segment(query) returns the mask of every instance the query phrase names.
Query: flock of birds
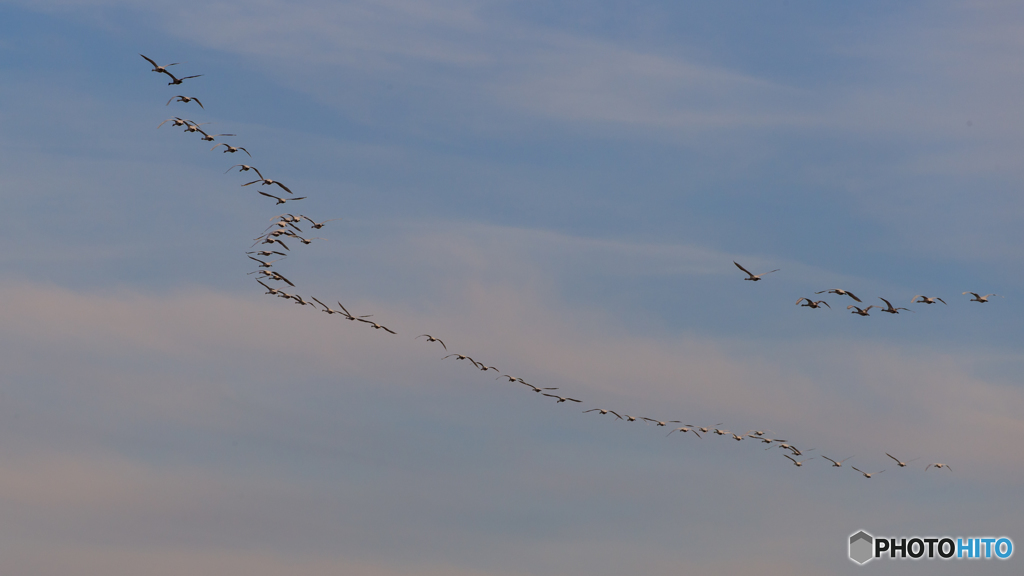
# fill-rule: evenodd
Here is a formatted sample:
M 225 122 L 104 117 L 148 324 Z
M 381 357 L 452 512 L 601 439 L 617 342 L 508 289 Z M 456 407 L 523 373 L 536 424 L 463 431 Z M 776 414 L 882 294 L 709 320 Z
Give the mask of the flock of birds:
M 305 214 L 283 213 L 271 218 L 271 224 L 255 239 L 251 248 L 264 247 L 246 252 L 247 257 L 257 264 L 257 269 L 247 274 L 257 275 L 256 281 L 266 290 L 265 294 L 305 306 L 392 334 L 398 334 L 393 330 L 371 319 L 373 314 L 356 315 L 336 300 L 338 309 L 334 309 L 315 296 L 306 297 L 286 292 L 296 284 L 272 268 L 275 263 L 287 258 L 291 250 L 288 244 L 309 244 L 321 237 L 308 237 L 308 230 L 319 230 L 336 218 L 318 222 Z M 707 426 L 697 426 L 677 420 L 661 420 L 603 408 L 591 408 L 582 412 L 609 415 L 622 422 L 639 422 L 657 427 L 672 427 L 666 436 L 676 433 L 691 433 L 699 439 L 714 435 L 738 441 L 758 442 L 769 446 L 764 450 L 779 448 L 793 465 L 800 468 L 816 456 L 797 460 L 816 448 L 799 448 L 789 440 L 769 437 L 766 430 L 753 429 L 738 433 L 720 427 L 723 423 Z M 499 373 L 495 379 L 521 385 L 542 396 L 554 399 L 555 403 L 583 403 L 580 399 L 553 393 L 560 388 L 535 385 L 520 377 L 504 373 L 496 367 L 459 353 L 451 353 L 441 359 L 466 360 L 477 371 Z M 278 187 L 281 197 L 257 188 L 258 194 L 274 200 L 276 205 L 303 200 L 306 196 L 296 197 L 290 188 L 280 181 L 267 178 L 254 165 L 236 164 L 224 172 L 254 172 L 258 178 L 240 186 Z M 171 121 L 173 127 L 182 127 L 186 133 L 199 133 L 202 141 L 211 142 L 220 137 L 234 137 L 236 134 L 209 134 L 199 127 L 205 124 L 176 116 L 159 123 L 158 128 Z M 887 306 L 871 305 L 862 308 L 852 304 L 847 307 L 851 312 L 865 317 L 873 307 L 892 314 L 910 310 L 904 307 L 894 307 L 889 300 L 879 297 Z M 181 85 L 185 79 L 199 78 L 202 74 L 177 77 L 166 69 L 180 62 L 161 66 L 151 59 L 139 54 L 153 66 L 152 71 L 170 76 L 172 86 Z M 814 309 L 824 306 L 831 308 L 826 301 L 801 296 L 795 304 Z M 189 104 L 193 102 L 205 111 L 203 104 L 194 96 L 176 95 L 168 100 L 167 107 L 172 103 Z M 252 159 L 252 155 L 246 148 L 221 142 L 209 150 L 215 150 L 223 146 L 223 153 L 243 152 Z M 814 293 L 846 296 L 861 304 L 862 300 L 847 290 L 835 288 Z M 910 302 L 925 304 L 946 303 L 943 298 L 915 295 Z M 755 275 L 738 263 L 732 262 L 748 276 L 743 280 L 758 281 L 779 269 Z M 430 334 L 419 334 L 415 339 L 425 338 L 424 343 L 438 343 L 447 352 L 447 345 L 441 339 Z M 821 454 L 821 459 L 830 462 L 830 467 L 840 468 L 854 456 L 837 460 Z M 971 302 L 987 303 L 993 294 L 982 295 L 968 291 L 962 294 L 972 294 Z M 903 461 L 888 453 L 884 453 L 902 469 L 920 458 Z M 886 471 L 866 472 L 851 465 L 850 468 L 867 479 Z M 947 463 L 931 462 L 924 469 L 951 469 Z

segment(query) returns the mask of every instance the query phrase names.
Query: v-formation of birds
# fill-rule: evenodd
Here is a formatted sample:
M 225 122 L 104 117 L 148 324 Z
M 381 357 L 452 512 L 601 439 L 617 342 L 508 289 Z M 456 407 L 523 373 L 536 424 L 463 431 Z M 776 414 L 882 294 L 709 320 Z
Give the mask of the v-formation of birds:
M 268 248 L 246 252 L 248 258 L 257 263 L 256 281 L 266 290 L 265 294 L 289 300 L 298 305 L 309 306 L 326 314 L 333 315 L 393 334 L 398 334 L 393 330 L 370 319 L 372 314 L 355 315 L 337 300 L 337 310 L 312 295 L 309 300 L 266 282 L 286 284 L 290 288 L 296 287 L 293 282 L 272 268 L 275 263 L 287 258 L 291 250 L 287 243 L 307 245 L 320 237 L 305 237 L 304 225 L 318 231 L 335 218 L 318 222 L 303 214 L 284 213 L 271 218 L 271 223 L 254 241 L 253 247 L 266 244 Z M 616 421 L 637 422 L 671 429 L 666 435 L 690 433 L 701 439 L 711 435 L 726 437 L 736 441 L 752 441 L 769 445 L 765 450 L 778 448 L 789 452 L 783 455 L 798 468 L 817 457 L 796 460 L 816 448 L 799 448 L 788 440 L 768 437 L 765 430 L 747 430 L 742 433 L 731 432 L 718 423 L 713 426 L 697 426 L 677 420 L 661 420 L 603 408 L 592 408 L 582 411 L 586 414 L 609 415 Z M 441 359 L 467 360 L 475 370 L 500 374 L 494 379 L 525 386 L 527 390 L 552 399 L 557 403 L 583 403 L 580 399 L 553 393 L 559 388 L 532 384 L 521 377 L 501 372 L 498 368 L 459 353 L 451 353 Z M 227 169 L 226 173 L 238 168 L 237 172 L 254 172 L 258 179 L 243 183 L 242 187 L 254 185 L 278 188 L 290 196 L 277 196 L 258 189 L 258 194 L 276 200 L 275 205 L 307 199 L 306 195 L 297 198 L 290 188 L 281 182 L 264 177 L 257 167 L 245 164 L 237 164 Z M 203 141 L 213 142 L 217 137 L 234 137 L 236 134 L 209 134 L 199 127 L 203 124 L 176 116 L 159 123 L 158 128 L 169 122 L 189 133 L 200 133 Z M 181 85 L 186 80 L 204 76 L 200 74 L 177 77 L 166 69 L 182 63 L 159 65 L 152 59 L 139 54 L 153 66 L 151 71 L 167 75 L 171 80 L 169 86 Z M 872 304 L 862 308 L 851 304 L 846 307 L 854 314 L 868 316 L 872 307 L 893 314 L 910 310 L 905 307 L 895 307 L 889 300 L 879 297 L 886 306 Z M 831 306 L 823 300 L 801 297 L 795 304 L 813 309 Z M 862 305 L 862 300 L 848 290 L 835 288 L 814 292 L 848 297 Z M 734 265 L 748 276 L 743 280 L 757 282 L 778 269 L 755 275 L 734 260 Z M 205 107 L 195 96 L 175 95 L 165 104 L 194 102 L 204 111 Z M 915 294 L 910 302 L 924 304 L 947 303 L 942 298 Z M 251 158 L 252 154 L 244 147 L 220 143 L 209 150 L 224 147 L 223 153 L 243 152 Z M 414 338 L 440 345 L 447 353 L 448 349 L 443 340 L 430 334 L 421 334 Z M 971 302 L 988 303 L 993 294 L 982 295 L 966 290 L 963 295 L 972 294 Z M 841 468 L 852 456 L 837 461 L 822 454 L 821 458 L 830 462 L 830 467 Z M 884 453 L 902 469 L 920 458 L 903 461 L 888 453 Z M 869 472 L 848 466 L 866 479 L 886 471 Z M 924 469 L 953 469 L 946 463 L 929 463 Z

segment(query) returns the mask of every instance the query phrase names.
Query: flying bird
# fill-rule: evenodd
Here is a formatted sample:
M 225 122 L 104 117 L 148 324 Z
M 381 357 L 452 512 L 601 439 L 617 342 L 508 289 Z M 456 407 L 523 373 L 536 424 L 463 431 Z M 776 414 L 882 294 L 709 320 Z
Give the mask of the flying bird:
M 275 199 L 277 201 L 276 204 L 283 204 L 289 201 L 295 201 L 308 198 L 306 197 L 287 198 L 287 199 L 279 197 L 266 193 L 262 191 L 258 191 L 259 194 Z M 302 240 L 308 244 L 308 241 Z
M 383 329 L 388 332 L 392 334 L 396 334 L 397 333 L 388 328 L 375 322 L 370 321 L 362 318 L 358 318 L 359 321 L 369 324 L 375 329 Z
M 615 416 L 620 420 L 623 418 L 615 412 L 611 410 L 602 409 L 594 408 L 596 409 L 591 409 L 583 412 L 585 413 L 597 411 L 602 415 L 609 414 L 609 413 Z
M 883 470 L 879 472 L 871 473 L 867 473 L 855 467 L 851 466 L 852 469 L 860 473 L 866 478 L 870 478 L 875 475 L 879 474 L 885 471 L 886 470 Z
M 476 364 L 476 361 L 470 357 L 460 354 L 450 354 L 441 359 L 446 359 L 453 356 L 458 360 L 466 360 L 466 359 L 470 360 L 473 364 Z
M 311 227 L 314 229 L 320 229 L 328 222 L 336 220 L 340 220 L 342 218 L 337 218 L 326 220 L 320 223 L 317 223 L 310 218 L 306 216 L 300 216 L 308 221 L 313 225 Z
M 886 455 L 895 461 L 896 461 L 899 467 L 906 467 L 909 462 L 912 462 L 920 458 L 917 458 L 913 459 L 906 462 L 903 462 L 898 459 L 887 452 Z
M 290 194 L 293 192 L 286 186 L 280 182 L 265 178 L 257 171 L 261 179 L 246 183 L 241 185 L 242 187 L 258 183 L 262 185 L 277 185 L 284 190 Z
M 195 130 L 199 132 L 204 135 L 200 140 L 211 142 L 215 140 L 215 137 L 226 136 L 238 136 L 235 134 L 215 134 L 211 135 L 206 133 L 200 129 Z
M 938 463 L 933 463 L 926 466 L 926 470 L 929 468 L 933 467 L 937 469 L 944 468 L 948 468 L 951 472 L 951 468 L 948 464 Z
M 785 457 L 789 459 L 798 467 L 804 466 L 803 465 L 803 464 L 811 459 L 814 459 L 814 457 L 806 459 L 802 461 L 798 461 L 791 457 L 790 455 L 784 454 L 784 458 Z
M 863 302 L 852 293 L 848 291 L 841 289 L 829 289 L 824 291 L 815 292 L 815 294 L 830 293 L 830 294 L 845 295 L 849 296 L 853 299 L 858 302 Z
M 225 146 L 226 149 L 222 152 L 227 153 L 234 153 L 240 150 L 244 152 L 251 157 L 251 155 L 246 148 L 242 147 L 238 147 L 232 146 L 226 143 L 219 143 L 209 150 L 211 151 L 221 146 Z
M 315 297 L 312 297 L 314 301 L 320 304 L 324 308 L 323 312 L 330 314 L 340 314 L 345 315 L 340 311 L 334 310 L 329 307 Z
M 545 390 L 557 390 L 557 387 L 553 387 L 541 388 L 533 385 L 526 382 L 521 379 L 518 379 L 519 382 L 531 388 L 534 392 L 541 393 Z
M 206 109 L 199 100 L 198 98 L 180 95 L 172 97 L 169 101 L 165 104 L 168 105 L 173 101 L 177 100 L 178 102 L 187 103 L 194 101 L 202 107 L 200 108 Z
M 893 314 L 898 314 L 900 309 L 901 310 L 909 311 L 913 312 L 913 311 L 903 307 L 895 307 L 887 300 L 883 298 L 879 297 L 884 302 L 887 304 L 887 308 L 878 307 L 881 311 Z
M 151 71 L 159 73 L 165 73 L 169 75 L 171 74 L 165 69 L 170 66 L 181 64 L 182 63 L 174 63 L 162 66 L 155 63 L 155 61 L 144 55 L 140 54 L 141 58 L 142 57 L 154 66 L 154 67 Z M 173 78 L 173 74 L 171 77 Z
M 255 258 L 251 256 L 247 256 L 251 259 L 259 263 L 261 268 L 271 268 L 273 263 L 282 259 L 276 259 L 268 262 Z
M 256 279 L 258 280 L 256 281 L 268 290 L 265 294 L 278 295 L 282 292 L 278 288 L 273 288 L 267 285 L 260 280 Z
M 843 462 L 853 457 L 853 456 L 847 458 L 839 461 L 836 461 L 823 455 L 823 458 L 832 462 L 832 467 L 841 467 Z
M 698 438 L 702 438 L 699 432 L 693 427 L 688 425 L 674 429 L 667 434 L 666 437 L 670 435 L 675 432 L 682 432 L 684 433 L 689 432 L 693 432 Z
M 848 310 L 852 308 L 856 309 L 850 313 L 857 314 L 863 316 L 869 316 L 868 311 L 872 308 L 881 308 L 875 305 L 870 305 L 867 307 L 862 309 L 854 305 L 849 305 L 847 308 Z
M 655 423 L 657 427 L 663 427 L 667 425 L 667 423 L 681 423 L 681 421 L 660 421 L 653 419 L 645 417 L 641 417 L 641 419 L 650 422 Z
M 286 254 L 275 251 L 261 250 L 263 251 L 256 251 L 246 252 L 246 254 L 255 254 L 266 257 L 277 254 L 277 255 L 286 256 Z
M 293 287 L 295 286 L 293 283 L 279 273 L 272 271 L 260 269 L 246 274 L 251 274 L 258 273 L 267 276 L 271 279 L 277 281 L 282 281 L 288 284 Z
M 985 303 L 989 302 L 988 298 L 991 296 L 998 296 L 998 294 L 987 294 L 982 296 L 974 292 L 966 291 L 961 294 L 967 295 L 965 294 L 971 294 L 975 297 L 969 300 L 981 303 Z
M 935 297 L 929 297 L 921 295 L 917 295 L 913 297 L 911 302 L 921 303 L 932 304 L 936 303 L 936 301 L 941 302 L 945 305 L 947 304 L 941 298 Z M 920 298 L 920 300 L 916 299 Z
M 752 274 L 752 273 L 736 262 L 734 260 L 734 263 L 739 269 L 748 274 L 748 277 L 743 280 L 756 281 L 761 280 L 761 277 L 779 270 L 777 269 L 757 275 Z
M 182 84 L 184 80 L 203 76 L 203 74 L 187 76 L 185 76 L 179 79 L 172 74 L 168 71 L 164 70 L 163 72 L 169 76 L 173 80 L 167 84 L 170 85 L 178 85 Z
M 567 397 L 563 397 L 551 394 L 546 393 L 542 393 L 543 396 L 551 397 L 556 399 L 556 403 L 560 403 L 568 401 L 570 401 L 579 403 L 583 401 L 576 399 Z
M 441 343 L 444 349 L 446 350 L 446 345 L 439 339 L 432 336 L 428 334 L 422 334 L 424 335 L 417 336 L 416 339 L 420 337 L 426 337 L 428 338 L 427 342 L 437 342 Z
M 194 132 L 201 131 L 199 127 L 203 125 L 211 124 L 209 123 L 211 122 L 197 123 L 191 121 L 187 121 L 185 125 L 186 129 L 185 132 Z
M 811 300 L 810 298 L 802 297 L 795 302 L 799 306 L 802 300 L 807 302 L 801 306 L 808 307 L 813 309 L 820 308 L 822 304 L 830 309 L 830 305 L 826 302 L 822 300 L 816 301 Z
M 228 169 L 225 174 L 235 167 L 240 167 L 239 172 L 243 172 L 251 170 L 255 171 L 260 177 L 262 179 L 262 175 L 257 168 L 244 164 L 236 164 Z
M 164 124 L 169 121 L 172 121 L 172 127 L 181 126 L 185 126 L 191 124 L 192 122 L 191 120 L 183 119 L 179 117 L 174 117 L 165 120 L 158 125 L 158 129 Z
M 347 319 L 353 321 L 359 320 L 365 322 L 364 318 L 372 317 L 373 315 L 354 316 L 342 305 L 338 302 L 339 306 L 343 312 L 343 316 Z

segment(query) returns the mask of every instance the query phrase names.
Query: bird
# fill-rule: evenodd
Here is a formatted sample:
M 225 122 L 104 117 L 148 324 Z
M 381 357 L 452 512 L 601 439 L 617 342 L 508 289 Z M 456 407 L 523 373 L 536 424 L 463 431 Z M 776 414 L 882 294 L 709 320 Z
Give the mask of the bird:
M 887 308 L 878 307 L 881 311 L 886 312 L 893 314 L 898 314 L 900 309 L 901 310 L 909 311 L 913 312 L 913 311 L 903 307 L 896 308 L 887 300 L 883 298 L 879 297 L 884 302 L 887 304 Z
M 197 123 L 189 121 L 185 124 L 186 132 L 194 132 L 201 131 L 199 127 L 203 125 L 211 124 L 208 122 L 201 123 Z
M 246 254 L 256 254 L 262 256 L 268 257 L 275 254 L 279 255 L 286 256 L 286 254 L 274 251 L 261 250 L 263 251 L 256 251 L 246 252 Z
M 158 125 L 158 129 L 164 124 L 169 121 L 172 121 L 172 127 L 189 125 L 193 122 L 191 120 L 183 119 L 179 117 L 174 117 L 165 120 Z
M 508 374 L 503 374 L 503 375 L 496 377 L 496 379 L 507 378 L 509 382 L 520 382 L 529 385 L 525 380 L 520 377 L 514 377 Z
M 848 310 L 851 308 L 855 308 L 856 310 L 850 313 L 857 314 L 863 316 L 869 316 L 868 311 L 872 308 L 881 308 L 875 305 L 870 305 L 863 309 L 853 305 L 849 305 L 847 308 Z
M 551 397 L 556 399 L 556 403 L 560 403 L 568 401 L 570 401 L 579 403 L 583 401 L 576 399 L 567 397 L 563 397 L 551 394 L 546 393 L 542 393 L 543 396 Z
M 553 387 L 541 388 L 528 383 L 519 379 L 519 382 L 531 388 L 534 392 L 541 393 L 545 390 L 557 390 L 557 387 Z
M 259 273 L 267 276 L 274 280 L 279 281 L 283 281 L 293 287 L 295 286 L 292 282 L 277 272 L 265 270 L 261 269 L 261 270 L 254 271 L 247 274 Z
M 286 199 L 269 194 L 262 191 L 258 191 L 259 194 L 275 199 L 277 201 L 276 204 L 283 204 L 289 201 L 295 201 L 308 198 L 304 197 L 288 198 Z M 308 242 L 304 242 L 308 244 Z
M 446 346 L 443 341 L 428 334 L 422 334 L 424 335 L 417 336 L 416 339 L 420 337 L 424 337 L 424 336 L 428 338 L 427 342 L 437 342 L 441 343 L 444 349 L 447 350 Z
M 332 309 L 319 300 L 315 297 L 311 298 L 324 308 L 323 312 L 330 314 L 342 314 L 342 312 Z
M 615 412 L 610 410 L 596 408 L 592 409 L 582 412 L 585 413 L 597 411 L 602 415 L 609 414 L 609 413 L 615 416 L 620 420 L 623 418 Z
M 267 244 L 271 244 L 276 243 L 281 245 L 285 250 L 291 251 L 284 242 L 279 239 L 273 238 L 265 238 L 262 243 Z
M 441 359 L 446 359 L 453 356 L 458 360 L 464 360 L 468 359 L 469 360 L 474 364 L 476 364 L 476 361 L 472 359 L 472 358 L 465 355 L 459 354 L 450 354 Z
M 315 308 L 313 302 L 308 301 L 304 300 L 301 296 L 296 295 L 291 297 L 297 302 L 295 303 L 306 306 L 304 305 L 314 306 L 314 310 Z
M 168 105 L 177 98 L 178 102 L 188 103 L 194 100 L 198 104 L 204 109 L 206 109 L 199 100 L 198 98 L 180 95 L 173 97 L 169 99 L 166 105 Z
M 352 321 L 357 321 L 355 320 L 363 321 L 364 318 L 372 317 L 373 315 L 354 316 L 342 305 L 338 301 L 338 304 L 342 311 L 345 318 Z
M 775 439 L 764 437 L 759 437 L 751 435 L 750 438 L 758 438 L 762 443 L 771 444 L 775 442 L 783 443 L 787 440 L 781 439 Z
M 793 458 L 789 455 L 785 455 L 783 456 L 789 459 L 798 467 L 804 466 L 803 465 L 803 464 L 811 459 L 814 459 L 814 457 L 806 459 L 802 461 L 798 461 Z
M 219 143 L 210 149 L 211 151 L 221 146 L 225 146 L 227 148 L 222 152 L 227 153 L 234 153 L 240 150 L 244 152 L 251 157 L 251 154 L 243 147 L 238 147 L 232 146 L 226 143 Z
M 308 221 L 312 224 L 312 229 L 319 229 L 323 227 L 326 223 L 335 220 L 339 220 L 342 218 L 337 218 L 326 220 L 320 223 L 317 223 L 310 218 L 306 216 L 300 216 Z
M 847 458 L 839 461 L 838 462 L 828 457 L 823 455 L 823 458 L 832 462 L 832 467 L 841 467 L 843 462 L 853 457 L 853 456 Z
M 730 433 L 730 431 L 717 428 L 714 428 L 713 431 L 716 435 L 722 436 Z
M 926 470 L 932 467 L 935 467 L 936 469 L 945 468 L 949 469 L 951 472 L 951 468 L 948 464 L 938 463 L 933 463 L 926 466 Z
M 326 240 L 326 238 L 319 237 L 305 238 L 295 235 L 296 238 L 300 240 L 303 244 L 307 245 L 311 244 L 313 240 Z M 295 198 L 291 200 L 297 200 L 305 198 L 304 196 L 300 198 Z
M 634 422 L 638 420 L 637 417 L 636 417 L 626 414 L 623 415 L 625 421 L 630 422 Z
M 699 430 L 703 433 L 707 434 L 713 427 L 699 427 L 698 430 Z M 713 426 L 718 426 L 722 424 L 723 423 L 719 423 Z
M 500 372 L 500 370 L 493 366 L 486 366 L 484 363 L 480 362 L 474 362 L 481 371 L 486 371 L 493 370 L 497 372 Z
M 682 432 L 684 433 L 689 432 L 693 432 L 697 437 L 702 439 L 701 435 L 697 431 L 695 428 L 689 425 L 687 425 L 674 429 L 667 434 L 666 437 L 670 435 L 675 432 Z
M 375 322 L 370 321 L 362 318 L 358 318 L 359 321 L 369 324 L 375 329 L 383 329 L 388 332 L 392 334 L 396 334 L 397 333 L 388 328 Z
M 936 301 L 941 302 L 945 305 L 947 304 L 941 298 L 935 297 L 929 297 L 921 295 L 917 295 L 913 297 L 911 302 L 921 303 L 932 304 L 936 303 Z M 921 300 L 917 300 L 918 297 Z
M 875 475 L 879 474 L 885 471 L 886 470 L 883 470 L 879 472 L 871 473 L 867 473 L 855 467 L 851 466 L 852 469 L 860 473 L 866 478 L 870 478 Z
M 850 296 L 853 299 L 858 302 L 863 302 L 852 293 L 848 291 L 841 289 L 829 289 L 824 291 L 815 292 L 815 294 L 829 293 L 833 294 Z
M 258 171 L 256 172 L 260 175 L 260 179 L 240 185 L 243 186 L 247 186 L 253 184 L 259 183 L 262 185 L 277 185 L 284 190 L 290 194 L 293 192 L 286 186 L 280 182 L 264 178 Z
M 998 296 L 998 294 L 987 294 L 982 296 L 974 292 L 966 291 L 961 294 L 967 295 L 965 294 L 971 294 L 975 297 L 969 300 L 974 301 L 981 303 L 985 303 L 989 302 L 988 298 L 991 296 Z
M 251 170 L 255 171 L 262 179 L 262 175 L 257 168 L 244 164 L 236 164 L 228 169 L 225 174 L 235 167 L 240 167 L 239 172 L 242 172 Z
M 257 282 L 263 286 L 268 290 L 265 294 L 278 295 L 281 291 L 276 288 L 273 288 L 267 285 L 260 280 L 257 279 Z
M 204 135 L 200 140 L 207 141 L 214 141 L 215 137 L 222 136 L 238 136 L 235 134 L 215 134 L 211 135 L 206 133 L 200 129 L 195 130 L 199 132 Z
M 895 461 L 896 461 L 899 467 L 906 467 L 909 462 L 912 462 L 920 458 L 917 458 L 913 459 L 906 462 L 903 462 L 898 459 L 887 452 L 886 455 Z
M 151 71 L 159 73 L 163 73 L 170 74 L 166 69 L 167 67 L 180 64 L 182 63 L 174 63 L 162 66 L 155 63 L 155 61 L 144 55 L 140 54 L 141 58 L 142 57 L 154 66 L 154 67 Z
M 796 301 L 796 305 L 800 305 L 801 301 L 807 300 L 806 303 L 801 306 L 808 307 L 813 309 L 820 308 L 822 304 L 830 309 L 830 305 L 826 302 L 822 300 L 816 301 L 811 300 L 810 298 L 802 297 Z
M 734 263 L 739 269 L 748 274 L 748 277 L 743 280 L 757 281 L 761 280 L 761 277 L 768 274 L 780 270 L 777 269 L 757 275 L 755 275 L 750 272 L 738 263 L 734 261 Z
M 681 421 L 660 421 L 644 417 L 641 417 L 641 419 L 650 422 L 655 423 L 659 427 L 663 427 L 667 425 L 667 423 L 681 423 Z
M 280 260 L 282 259 L 276 259 L 269 262 L 264 261 L 251 256 L 247 256 L 251 259 L 258 262 L 260 264 L 260 268 L 271 268 L 273 263 Z
M 805 451 L 806 452 L 811 451 L 816 449 L 814 448 L 803 450 L 798 449 L 794 446 L 785 444 L 781 444 L 780 447 L 784 447 L 790 450 L 794 455 L 799 456 L 803 455 Z
M 184 80 L 203 76 L 203 74 L 187 76 L 181 77 L 183 78 L 178 78 L 173 75 L 169 71 L 163 70 L 163 73 L 167 74 L 172 80 L 168 85 L 178 85 L 182 84 Z

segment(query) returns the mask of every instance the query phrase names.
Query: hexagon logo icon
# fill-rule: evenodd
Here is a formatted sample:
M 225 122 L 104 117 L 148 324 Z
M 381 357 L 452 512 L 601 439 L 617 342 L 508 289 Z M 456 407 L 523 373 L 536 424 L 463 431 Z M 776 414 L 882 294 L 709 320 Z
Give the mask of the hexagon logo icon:
M 868 561 L 873 557 L 873 537 L 869 534 L 863 531 L 859 531 L 849 537 L 849 556 L 852 561 L 862 565 Z

